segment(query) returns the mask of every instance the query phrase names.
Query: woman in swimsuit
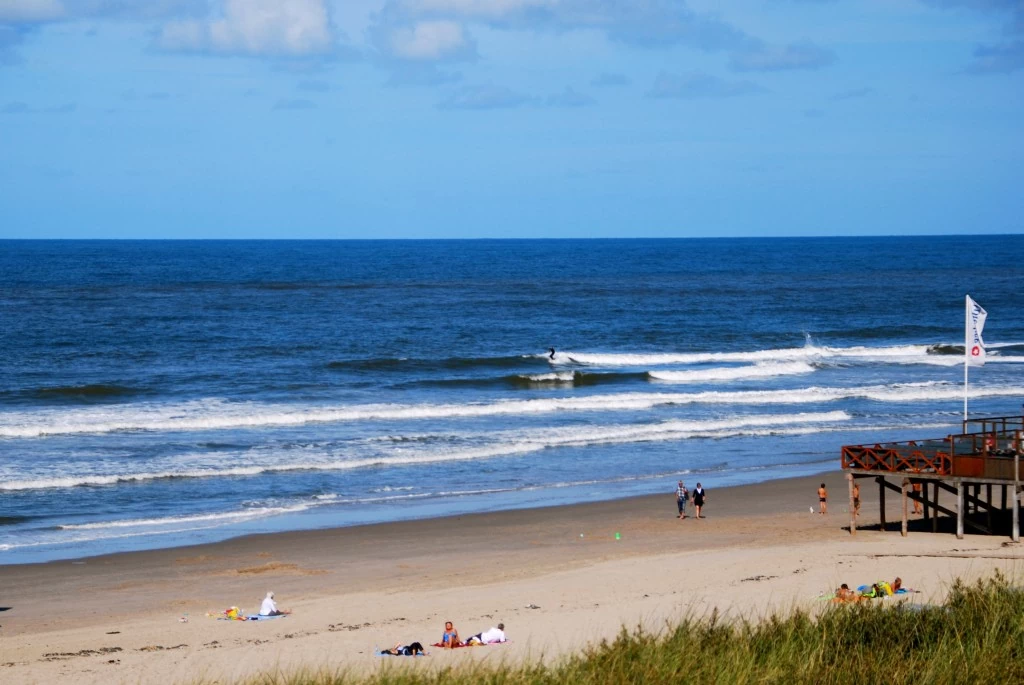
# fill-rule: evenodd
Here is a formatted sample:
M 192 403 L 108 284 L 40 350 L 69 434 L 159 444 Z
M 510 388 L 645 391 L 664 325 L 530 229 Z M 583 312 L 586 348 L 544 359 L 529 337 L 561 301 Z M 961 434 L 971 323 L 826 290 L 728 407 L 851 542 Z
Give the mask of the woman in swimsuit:
M 453 648 L 461 645 L 461 641 L 459 635 L 452 622 L 450 621 L 445 623 L 445 627 L 443 635 L 442 642 L 445 648 Z

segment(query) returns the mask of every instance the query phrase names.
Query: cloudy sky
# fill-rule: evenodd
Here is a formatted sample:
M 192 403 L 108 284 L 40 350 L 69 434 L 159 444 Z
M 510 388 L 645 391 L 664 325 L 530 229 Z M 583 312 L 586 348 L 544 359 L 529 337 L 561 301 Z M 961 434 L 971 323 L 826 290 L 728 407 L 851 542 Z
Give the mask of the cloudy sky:
M 1024 233 L 1024 0 L 189 0 L 0 0 L 0 237 L 189 237 L 262 238 L 727 236 L 981 233 Z

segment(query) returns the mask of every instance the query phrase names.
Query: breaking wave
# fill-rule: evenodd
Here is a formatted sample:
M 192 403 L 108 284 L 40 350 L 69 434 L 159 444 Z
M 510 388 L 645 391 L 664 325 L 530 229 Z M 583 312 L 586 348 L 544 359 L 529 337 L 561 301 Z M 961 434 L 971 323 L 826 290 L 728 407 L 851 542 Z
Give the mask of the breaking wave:
M 107 408 L 103 411 L 88 409 L 38 411 L 29 413 L 9 412 L 1 414 L 0 438 L 32 438 L 55 435 L 125 431 L 199 431 L 357 421 L 419 420 L 585 411 L 596 412 L 644 410 L 667 405 L 705 404 L 786 405 L 836 401 L 855 398 L 883 402 L 949 401 L 962 398 L 963 390 L 959 385 L 942 381 L 929 382 L 841 387 L 811 387 L 791 389 L 734 391 L 709 391 L 689 393 L 628 393 L 454 404 L 294 406 L 212 400 L 175 404 L 152 404 Z M 969 398 L 1024 396 L 1024 386 L 976 386 L 970 388 Z
M 525 434 L 496 434 L 492 436 L 498 444 L 454 451 L 449 444 L 442 444 L 438 450 L 348 459 L 337 459 L 328 454 L 325 459 L 273 464 L 255 464 L 238 467 L 219 468 L 215 466 L 128 474 L 96 474 L 72 475 L 56 478 L 37 478 L 0 482 L 0 491 L 115 485 L 121 483 L 169 479 L 254 476 L 266 473 L 294 471 L 329 471 L 381 466 L 396 466 L 465 461 L 530 453 L 550 448 L 587 446 L 652 441 L 679 440 L 697 437 L 723 437 L 746 434 L 751 430 L 813 424 L 812 430 L 821 430 L 821 424 L 846 422 L 851 418 L 845 411 L 783 415 L 758 415 L 716 420 L 671 420 L 658 423 L 583 427 L 543 430 Z

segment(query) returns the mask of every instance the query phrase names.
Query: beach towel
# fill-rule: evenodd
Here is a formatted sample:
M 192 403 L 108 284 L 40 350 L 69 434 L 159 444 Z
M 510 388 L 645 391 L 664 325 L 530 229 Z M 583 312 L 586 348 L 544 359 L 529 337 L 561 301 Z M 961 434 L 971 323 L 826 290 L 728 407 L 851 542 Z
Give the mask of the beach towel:
M 284 618 L 288 614 L 279 614 L 277 615 L 268 616 L 260 615 L 256 615 L 248 617 L 248 620 L 255 621 L 264 621 L 273 619 Z
M 419 654 L 393 654 L 387 651 L 379 650 L 375 650 L 376 656 L 409 656 L 414 657 L 425 656 L 429 656 L 429 653 L 424 652 Z

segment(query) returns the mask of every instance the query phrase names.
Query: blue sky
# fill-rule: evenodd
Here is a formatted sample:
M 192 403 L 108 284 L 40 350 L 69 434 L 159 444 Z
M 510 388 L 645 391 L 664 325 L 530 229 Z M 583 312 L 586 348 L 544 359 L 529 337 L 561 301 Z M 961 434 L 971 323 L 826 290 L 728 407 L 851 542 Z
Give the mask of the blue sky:
M 0 238 L 376 238 L 718 236 L 1018 233 L 1024 226 L 1024 0 L 250 0 L 0 0 Z

